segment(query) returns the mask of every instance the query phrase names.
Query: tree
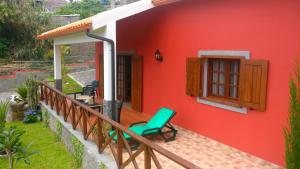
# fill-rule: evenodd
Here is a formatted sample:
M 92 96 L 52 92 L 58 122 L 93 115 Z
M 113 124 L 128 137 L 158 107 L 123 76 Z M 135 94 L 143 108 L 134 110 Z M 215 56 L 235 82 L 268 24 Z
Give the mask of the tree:
M 99 0 L 81 0 L 83 1 L 78 1 L 71 3 L 70 3 L 67 5 L 58 9 L 55 13 L 60 15 L 75 14 L 80 14 L 81 19 L 83 19 L 97 14 L 105 10 L 105 9 L 101 4 Z
M 40 41 L 36 39 L 37 35 L 49 29 L 50 25 L 50 15 L 43 12 L 41 7 L 35 7 L 31 1 L 27 0 L 0 0 L 0 58 L 25 59 L 39 59 L 43 58 L 44 53 L 51 47 L 47 41 Z
M 290 97 L 289 116 L 289 120 L 288 127 L 284 129 L 285 143 L 285 147 L 286 165 L 287 169 L 300 169 L 300 69 L 298 59 L 295 66 L 295 70 L 294 75 L 290 81 Z

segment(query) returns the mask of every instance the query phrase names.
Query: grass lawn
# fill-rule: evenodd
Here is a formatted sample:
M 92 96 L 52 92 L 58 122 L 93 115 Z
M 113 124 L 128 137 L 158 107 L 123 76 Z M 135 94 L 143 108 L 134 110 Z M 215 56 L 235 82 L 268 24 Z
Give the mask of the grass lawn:
M 23 130 L 26 131 L 22 138 L 23 143 L 27 145 L 27 144 L 32 143 L 31 149 L 39 152 L 38 153 L 30 157 L 30 165 L 26 165 L 23 161 L 19 161 L 14 167 L 16 169 L 72 169 L 74 164 L 73 157 L 68 151 L 65 146 L 62 142 L 55 142 L 55 134 L 41 122 L 32 124 L 24 124 L 21 122 L 14 122 L 12 123 L 7 123 L 7 126 L 14 125 Z M 8 169 L 8 160 L 5 158 L 0 158 L 0 169 Z
M 82 86 L 78 84 L 78 83 L 68 76 L 64 76 L 66 77 L 63 80 L 63 92 L 67 94 L 78 92 L 81 92 L 82 90 Z M 44 80 L 50 81 L 54 81 L 54 78 L 53 77 L 49 77 Z

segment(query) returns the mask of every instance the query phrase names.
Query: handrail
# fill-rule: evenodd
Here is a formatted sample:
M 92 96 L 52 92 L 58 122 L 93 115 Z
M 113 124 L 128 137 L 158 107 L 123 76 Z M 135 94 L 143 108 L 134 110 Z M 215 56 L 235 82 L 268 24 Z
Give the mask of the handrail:
M 97 120 L 99 123 L 91 125 L 93 131 L 94 127 L 98 125 L 97 131 L 100 132 L 98 136 L 99 137 L 98 141 L 102 141 L 98 143 L 99 152 L 101 153 L 105 147 L 109 144 L 111 149 L 113 147 L 108 143 L 113 140 L 112 138 L 116 135 L 118 135 L 118 144 L 117 155 L 112 151 L 116 161 L 119 168 L 124 168 L 128 163 L 133 162 L 134 166 L 137 168 L 135 160 L 136 156 L 144 150 L 145 154 L 145 160 L 147 156 L 148 157 L 145 161 L 145 168 L 151 168 L 151 156 L 158 169 L 161 167 L 153 151 L 154 150 L 164 156 L 185 168 L 192 169 L 201 169 L 192 163 L 161 147 L 147 139 L 136 134 L 129 130 L 124 126 L 103 115 L 91 108 L 60 91 L 54 88 L 48 84 L 44 80 L 41 83 L 41 100 L 45 100 L 46 105 L 50 102 L 52 110 L 55 106 L 58 114 L 63 108 L 64 110 L 63 115 L 66 122 L 68 118 L 68 113 L 73 114 L 71 118 L 72 120 L 73 128 L 76 129 L 75 123 L 79 124 L 82 116 L 82 123 L 87 125 L 86 118 L 92 115 L 98 118 L 100 120 Z M 140 149 L 136 153 L 132 154 L 127 142 L 123 135 L 123 131 L 124 132 L 131 136 L 135 140 L 141 144 Z M 115 135 L 112 136 L 107 140 L 103 139 L 102 134 L 103 121 L 108 123 L 116 130 Z M 83 113 L 77 116 L 74 112 L 74 106 L 69 107 L 70 112 L 66 112 L 66 100 L 70 100 L 73 105 L 78 106 Z M 122 148 L 126 147 L 130 154 L 130 158 L 126 162 L 122 163 Z M 83 126 L 85 140 L 89 138 L 86 134 L 90 133 L 86 126 Z M 59 101 L 58 97 L 64 98 L 64 103 L 58 103 Z M 61 104 L 61 106 L 58 105 Z

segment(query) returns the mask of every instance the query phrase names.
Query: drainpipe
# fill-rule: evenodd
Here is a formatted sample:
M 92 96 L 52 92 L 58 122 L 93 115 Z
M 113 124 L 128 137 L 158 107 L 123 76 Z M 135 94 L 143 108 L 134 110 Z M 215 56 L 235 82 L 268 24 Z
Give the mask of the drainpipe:
M 111 73 L 112 81 L 111 85 L 112 93 L 111 107 L 112 115 L 112 119 L 116 121 L 118 119 L 116 119 L 115 102 L 115 56 L 115 45 L 114 41 L 105 37 L 100 36 L 92 34 L 91 34 L 89 29 L 87 29 L 86 34 L 89 37 L 103 41 L 104 41 L 108 42 L 111 46 Z

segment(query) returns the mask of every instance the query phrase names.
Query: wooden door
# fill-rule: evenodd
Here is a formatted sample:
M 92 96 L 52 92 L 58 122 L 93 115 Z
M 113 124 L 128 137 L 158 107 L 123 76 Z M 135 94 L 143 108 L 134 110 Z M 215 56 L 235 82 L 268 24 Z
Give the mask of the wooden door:
M 131 69 L 131 99 L 132 109 L 139 112 L 142 112 L 142 95 L 143 77 L 143 58 L 140 56 L 132 56 L 131 61 L 132 64 Z

